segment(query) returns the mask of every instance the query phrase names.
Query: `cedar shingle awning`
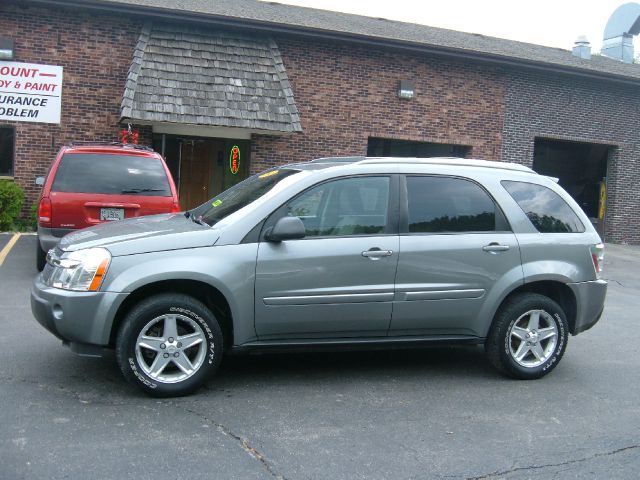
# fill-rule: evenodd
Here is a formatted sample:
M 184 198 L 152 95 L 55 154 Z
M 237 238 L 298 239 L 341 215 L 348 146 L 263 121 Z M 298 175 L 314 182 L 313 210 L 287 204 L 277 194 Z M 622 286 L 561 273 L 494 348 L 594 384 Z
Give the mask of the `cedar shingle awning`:
M 135 50 L 121 105 L 121 120 L 133 123 L 168 123 L 218 127 L 243 128 L 266 133 L 302 132 L 299 114 L 278 47 L 273 39 L 259 36 L 251 36 L 225 31 L 206 30 L 161 24 L 144 25 Z

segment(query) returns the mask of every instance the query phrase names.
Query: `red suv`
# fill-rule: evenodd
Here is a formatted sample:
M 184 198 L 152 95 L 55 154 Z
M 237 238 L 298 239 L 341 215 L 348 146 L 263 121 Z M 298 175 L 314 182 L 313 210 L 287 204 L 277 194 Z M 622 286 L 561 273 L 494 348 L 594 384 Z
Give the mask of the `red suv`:
M 37 269 L 43 270 L 48 250 L 56 246 L 62 236 L 72 231 L 104 222 L 146 215 L 181 211 L 175 185 L 170 172 L 161 155 L 146 147 L 135 145 L 110 144 L 106 145 L 74 145 L 62 147 L 52 165 L 44 183 L 38 209 Z

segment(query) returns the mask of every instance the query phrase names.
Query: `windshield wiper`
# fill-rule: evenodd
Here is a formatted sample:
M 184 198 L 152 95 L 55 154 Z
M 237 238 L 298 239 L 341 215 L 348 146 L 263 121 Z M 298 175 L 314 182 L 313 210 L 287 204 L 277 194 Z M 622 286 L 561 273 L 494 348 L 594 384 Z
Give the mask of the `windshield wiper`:
M 121 194 L 131 194 L 136 193 L 151 192 L 155 192 L 164 191 L 164 189 L 150 188 L 132 188 L 130 189 L 126 189 L 121 191 Z
M 188 210 L 184 212 L 185 217 L 187 218 L 191 218 L 192 221 L 201 225 L 205 226 L 210 227 L 210 225 L 204 221 L 203 221 L 201 216 L 196 217 L 191 213 L 193 212 Z

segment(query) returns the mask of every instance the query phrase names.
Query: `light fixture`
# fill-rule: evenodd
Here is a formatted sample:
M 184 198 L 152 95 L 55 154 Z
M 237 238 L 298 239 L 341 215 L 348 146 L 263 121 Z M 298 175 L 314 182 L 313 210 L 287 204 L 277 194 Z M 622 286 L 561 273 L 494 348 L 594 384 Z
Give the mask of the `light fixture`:
M 14 57 L 14 43 L 13 39 L 7 38 L 0 38 L 0 60 L 12 60 Z
M 415 94 L 415 82 L 413 81 L 403 80 L 399 82 L 399 88 L 397 93 L 399 98 L 404 99 L 412 99 Z

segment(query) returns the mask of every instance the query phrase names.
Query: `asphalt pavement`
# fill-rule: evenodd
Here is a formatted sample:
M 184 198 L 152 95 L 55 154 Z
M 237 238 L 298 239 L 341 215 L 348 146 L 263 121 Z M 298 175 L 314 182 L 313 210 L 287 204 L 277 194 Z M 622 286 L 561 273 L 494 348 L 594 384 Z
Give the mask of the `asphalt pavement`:
M 168 400 L 151 399 L 123 380 L 113 356 L 95 360 L 75 356 L 33 319 L 29 305 L 29 291 L 35 272 L 35 236 L 20 236 L 0 267 L 0 480 L 35 479 L 292 479 L 636 479 L 640 470 L 640 327 L 640 248 L 607 245 L 604 276 L 611 282 L 604 317 L 593 329 L 570 339 L 563 361 L 549 376 L 537 381 L 515 381 L 501 376 L 488 365 L 480 347 L 444 347 L 407 351 L 272 355 L 226 358 L 218 375 L 194 396 Z M 0 251 L 8 244 L 9 235 L 0 234 Z

